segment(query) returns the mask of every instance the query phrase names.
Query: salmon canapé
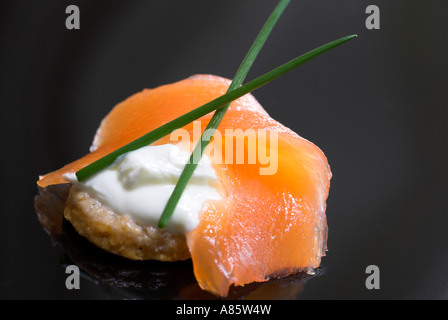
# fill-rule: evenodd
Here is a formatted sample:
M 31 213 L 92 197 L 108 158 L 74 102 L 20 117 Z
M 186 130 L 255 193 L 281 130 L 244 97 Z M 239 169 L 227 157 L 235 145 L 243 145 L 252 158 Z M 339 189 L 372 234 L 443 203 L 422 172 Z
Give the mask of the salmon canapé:
M 219 296 L 227 296 L 230 285 L 241 285 L 317 268 L 326 252 L 327 228 L 325 211 L 331 176 L 331 172 L 326 157 L 318 147 L 271 118 L 252 95 L 248 94 L 234 101 L 231 105 L 218 128 L 219 137 L 215 136 L 214 160 L 219 157 L 222 161 L 211 161 L 220 189 L 222 199 L 205 201 L 200 212 L 197 226 L 185 234 L 184 238 L 193 264 L 195 276 L 201 288 Z M 65 173 L 73 173 L 109 153 L 170 121 L 226 93 L 231 81 L 220 77 L 209 75 L 197 75 L 175 83 L 141 91 L 115 106 L 103 120 L 94 138 L 90 153 L 58 170 L 41 177 L 37 183 L 40 187 L 67 182 Z M 239 145 L 235 142 L 229 150 L 228 142 L 239 138 L 243 141 L 244 161 L 235 160 Z M 168 136 L 154 143 L 158 145 L 179 143 Z M 199 118 L 200 130 L 204 130 L 212 114 Z M 249 129 L 255 134 L 256 148 L 250 145 Z M 196 122 L 183 127 L 186 131 L 194 133 Z M 250 152 L 255 150 L 257 156 L 248 162 Z

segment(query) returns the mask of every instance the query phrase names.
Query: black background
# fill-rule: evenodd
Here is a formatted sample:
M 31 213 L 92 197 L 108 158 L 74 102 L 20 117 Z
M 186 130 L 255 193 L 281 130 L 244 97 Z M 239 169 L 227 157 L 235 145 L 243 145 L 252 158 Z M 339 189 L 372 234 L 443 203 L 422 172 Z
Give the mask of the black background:
M 328 158 L 333 174 L 327 211 L 329 228 L 328 253 L 322 262 L 324 273 L 308 282 L 299 299 L 448 299 L 448 181 L 447 168 L 448 44 L 447 1 L 293 0 L 279 21 L 248 75 L 249 80 L 302 53 L 324 43 L 357 32 L 358 38 L 304 65 L 254 93 L 271 116 L 319 146 Z M 37 220 L 33 207 L 38 175 L 52 171 L 87 153 L 96 128 L 111 107 L 137 91 L 180 80 L 194 74 L 209 73 L 231 78 L 265 20 L 278 2 L 265 0 L 121 1 L 106 0 L 84 1 L 43 0 L 34 1 L 8 0 L 0 3 L 1 76 L 1 173 L 2 191 L 0 223 L 0 297 L 4 299 L 100 299 L 113 297 L 101 286 L 82 279 L 82 289 L 69 291 L 65 287 L 66 275 L 58 260 L 62 249 L 53 246 Z M 366 6 L 376 3 L 381 11 L 381 30 L 366 30 Z M 381 269 L 381 286 L 379 290 L 366 290 L 366 266 L 374 264 Z M 67 30 L 65 9 L 71 3 L 80 7 L 81 30 Z

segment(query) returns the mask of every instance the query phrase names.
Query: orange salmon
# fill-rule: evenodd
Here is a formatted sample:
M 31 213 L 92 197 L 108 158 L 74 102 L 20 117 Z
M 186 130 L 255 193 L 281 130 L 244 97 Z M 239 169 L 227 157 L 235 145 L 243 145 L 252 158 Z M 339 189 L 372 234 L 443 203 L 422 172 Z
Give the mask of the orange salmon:
M 265 144 L 257 144 L 259 153 L 277 157 L 275 172 L 268 174 L 259 174 L 267 165 L 258 158 L 253 163 L 237 163 L 239 161 L 212 163 L 225 195 L 222 200 L 206 202 L 201 210 L 199 226 L 186 235 L 196 278 L 201 288 L 220 296 L 226 296 L 230 286 L 266 281 L 271 278 L 282 276 L 318 267 L 327 249 L 326 203 L 332 174 L 326 158 L 320 149 L 270 117 L 252 95 L 248 94 L 234 101 L 229 108 L 218 129 L 223 138 L 223 158 L 229 150 L 226 146 L 226 129 L 232 129 L 233 135 L 244 135 L 244 131 L 249 129 L 276 132 L 275 151 L 272 135 L 267 135 Z M 168 122 L 226 93 L 230 80 L 211 75 L 197 75 L 181 81 L 136 93 L 114 107 L 101 123 L 94 138 L 90 153 L 58 170 L 40 177 L 38 185 L 42 187 L 67 182 L 62 175 L 78 170 L 111 152 Z M 199 119 L 203 130 L 213 115 L 209 114 Z M 155 144 L 177 143 L 165 137 Z M 244 145 L 245 154 L 249 153 L 249 143 L 246 138 Z M 183 128 L 193 133 L 193 123 Z M 237 152 L 235 143 L 231 150 Z

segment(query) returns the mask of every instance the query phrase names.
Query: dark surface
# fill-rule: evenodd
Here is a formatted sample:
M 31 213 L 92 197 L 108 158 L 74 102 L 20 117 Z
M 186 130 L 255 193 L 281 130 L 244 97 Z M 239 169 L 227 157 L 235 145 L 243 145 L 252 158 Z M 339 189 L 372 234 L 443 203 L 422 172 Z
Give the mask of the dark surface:
M 384 1 L 376 3 L 381 8 L 381 29 L 369 31 L 365 27 L 367 1 L 292 1 L 277 25 L 248 76 L 251 79 L 312 48 L 345 35 L 357 33 L 358 38 L 306 64 L 254 93 L 271 116 L 318 145 L 326 153 L 334 175 L 328 200 L 329 252 L 322 262 L 323 271 L 309 281 L 297 297 L 301 299 L 448 299 L 448 181 L 447 168 L 448 44 L 447 1 Z M 210 1 L 65 1 L 59 0 L 11 1 L 0 3 L 2 143 L 2 213 L 0 217 L 1 262 L 0 267 L 0 297 L 4 299 L 100 299 L 128 297 L 89 277 L 82 278 L 80 291 L 65 289 L 64 250 L 52 242 L 37 220 L 33 205 L 38 175 L 54 170 L 87 153 L 94 133 L 99 123 L 112 106 L 141 89 L 177 81 L 197 73 L 209 73 L 231 78 L 256 35 L 277 1 L 244 0 Z M 77 3 L 81 12 L 81 30 L 65 29 L 65 7 Z M 381 272 L 380 290 L 366 290 L 367 265 L 377 265 Z

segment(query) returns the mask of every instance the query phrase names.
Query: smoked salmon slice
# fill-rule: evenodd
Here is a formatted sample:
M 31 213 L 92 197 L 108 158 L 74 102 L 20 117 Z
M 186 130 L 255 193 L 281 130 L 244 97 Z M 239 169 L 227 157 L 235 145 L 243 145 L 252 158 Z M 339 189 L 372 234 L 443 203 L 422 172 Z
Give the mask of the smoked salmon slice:
M 268 174 L 259 174 L 268 165 L 258 158 L 252 163 L 233 161 L 222 161 L 213 165 L 224 195 L 223 199 L 205 202 L 201 212 L 199 225 L 185 236 L 192 260 L 195 276 L 201 288 L 220 296 L 227 296 L 230 285 L 244 285 L 319 267 L 327 248 L 326 202 L 329 191 L 331 172 L 326 157 L 318 147 L 271 118 L 252 95 L 248 94 L 234 101 L 229 108 L 218 129 L 223 138 L 215 141 L 222 144 L 222 158 L 231 151 L 236 155 L 236 143 L 229 150 L 226 146 L 226 132 L 232 132 L 232 139 L 250 130 L 266 130 L 265 144 L 257 144 L 258 154 L 269 154 L 276 159 L 275 171 Z M 68 182 L 62 177 L 66 173 L 74 172 L 109 153 L 166 123 L 226 93 L 230 80 L 211 75 L 197 75 L 175 83 L 141 91 L 115 106 L 100 124 L 91 147 L 90 153 L 58 170 L 40 177 L 37 183 L 41 187 Z M 205 128 L 212 114 L 200 118 L 201 130 Z M 249 152 L 250 145 L 247 137 L 243 137 L 245 155 Z M 167 137 L 158 141 L 157 144 L 174 143 Z M 193 133 L 193 123 L 183 128 Z M 257 141 L 262 138 L 257 134 Z

